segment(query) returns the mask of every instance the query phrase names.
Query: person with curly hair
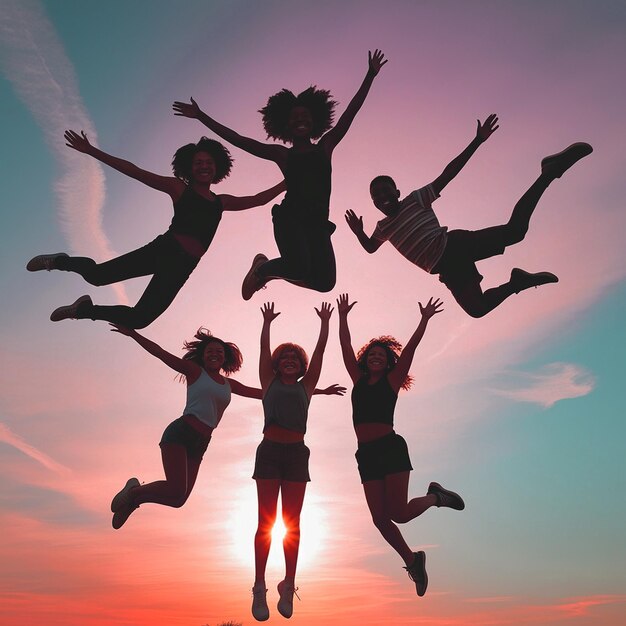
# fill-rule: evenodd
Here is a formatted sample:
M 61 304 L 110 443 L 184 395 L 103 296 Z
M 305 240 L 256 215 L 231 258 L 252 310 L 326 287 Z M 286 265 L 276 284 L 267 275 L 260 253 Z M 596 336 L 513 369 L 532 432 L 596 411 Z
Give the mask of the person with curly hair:
M 278 496 L 281 495 L 283 521 L 286 529 L 283 545 L 286 569 L 285 578 L 278 585 L 279 600 L 277 607 L 281 615 L 289 619 L 293 611 L 293 596 L 297 589 L 295 579 L 300 537 L 300 516 L 309 475 L 309 449 L 304 443 L 310 400 L 320 375 L 325 347 L 328 339 L 329 321 L 332 311 L 330 304 L 325 303 L 315 310 L 321 321 L 320 332 L 310 363 L 304 350 L 295 343 L 283 343 L 272 352 L 270 348 L 270 325 L 280 313 L 274 311 L 274 303 L 265 303 L 262 309 L 263 321 L 260 342 L 259 371 L 263 397 L 264 420 L 263 439 L 257 449 L 253 477 L 256 481 L 258 502 L 258 525 L 254 540 L 255 556 L 255 580 L 253 588 L 252 615 L 259 621 L 266 621 L 269 617 L 266 595 L 265 571 L 271 543 L 271 534 L 276 518 Z
M 408 499 L 408 482 L 412 468 L 406 441 L 394 431 L 394 413 L 399 389 L 409 389 L 413 380 L 408 374 L 416 350 L 432 317 L 443 310 L 441 301 L 430 299 L 424 307 L 419 303 L 421 318 L 417 328 L 403 349 L 400 343 L 390 335 L 373 339 L 360 349 L 356 356 L 352 347 L 347 317 L 355 302 L 350 303 L 348 293 L 338 297 L 339 335 L 344 364 L 354 384 L 352 394 L 353 422 L 358 444 L 356 458 L 366 500 L 373 522 L 383 537 L 402 558 L 409 576 L 415 582 L 417 595 L 423 597 L 428 584 L 424 551 L 413 552 L 404 539 L 397 525 L 411 521 L 433 506 L 448 507 L 458 510 L 464 509 L 464 502 L 459 495 L 442 487 L 439 483 L 431 482 L 425 496 Z
M 541 174 L 517 202 L 507 223 L 474 231 L 457 229 L 449 231 L 440 225 L 432 205 L 446 185 L 458 174 L 476 151 L 498 128 L 498 117 L 491 113 L 482 124 L 478 119 L 476 135 L 465 149 L 446 166 L 441 174 L 431 183 L 411 193 L 403 199 L 392 177 L 385 175 L 376 176 L 370 183 L 370 193 L 373 203 L 386 217 L 378 222 L 372 235 L 368 237 L 364 232 L 363 219 L 352 210 L 348 210 L 345 215 L 347 223 L 367 253 L 374 253 L 385 241 L 389 241 L 405 258 L 430 274 L 437 274 L 461 307 L 470 317 L 479 318 L 485 316 L 512 295 L 533 287 L 558 282 L 558 276 L 546 271 L 531 273 L 519 268 L 513 268 L 508 282 L 483 292 L 481 286 L 482 276 L 476 268 L 476 262 L 504 253 L 506 247 L 521 242 L 527 233 L 532 215 L 540 199 L 550 184 L 578 161 L 592 152 L 592 146 L 583 142 L 574 143 L 561 152 L 545 157 L 541 162 Z
M 126 175 L 170 196 L 174 206 L 174 215 L 168 231 L 143 247 L 103 263 L 97 263 L 91 258 L 69 256 L 65 253 L 39 255 L 28 261 L 27 270 L 35 271 L 56 269 L 78 273 L 89 283 L 98 287 L 141 276 L 152 275 L 152 279 L 134 307 L 121 305 L 113 306 L 94 305 L 88 294 L 78 298 L 73 304 L 57 308 L 50 316 L 50 320 L 79 319 L 105 320 L 133 329 L 145 328 L 167 309 L 211 244 L 224 211 L 240 211 L 268 203 L 285 189 L 285 181 L 253 196 L 239 197 L 226 194 L 215 194 L 210 187 L 229 175 L 233 161 L 228 150 L 217 141 L 202 137 L 198 143 L 190 143 L 178 149 L 173 158 L 173 177 L 161 176 L 142 169 L 130 162 L 108 154 L 92 145 L 84 132 L 78 133 L 69 129 L 65 134 L 68 147 L 92 157 Z
M 174 101 L 173 108 L 176 115 L 197 119 L 226 141 L 258 157 L 274 161 L 278 165 L 286 180 L 287 192 L 283 202 L 272 209 L 274 235 L 281 257 L 270 260 L 263 254 L 257 254 L 242 284 L 242 297 L 247 301 L 270 280 L 283 279 L 299 286 L 322 292 L 328 292 L 334 287 L 336 280 L 335 258 L 331 240 L 336 225 L 328 220 L 331 188 L 331 159 L 334 149 L 345 135 L 365 100 L 375 77 L 387 61 L 381 51 L 368 52 L 368 70 L 362 84 L 337 123 L 333 126 L 335 102 L 328 91 L 311 87 L 297 95 L 286 89 L 272 95 L 260 111 L 267 136 L 291 145 L 291 147 L 263 143 L 243 136 L 217 122 L 202 111 L 192 97 L 190 103 Z

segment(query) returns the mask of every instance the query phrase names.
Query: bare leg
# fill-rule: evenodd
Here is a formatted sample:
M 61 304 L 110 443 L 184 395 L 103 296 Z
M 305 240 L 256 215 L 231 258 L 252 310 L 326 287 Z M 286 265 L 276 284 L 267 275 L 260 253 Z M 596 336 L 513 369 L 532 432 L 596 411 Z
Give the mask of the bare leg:
M 265 572 L 271 544 L 271 532 L 275 522 L 276 516 L 278 494 L 280 489 L 280 480 L 276 479 L 256 479 L 258 502 L 258 525 L 254 540 L 255 556 L 255 585 L 258 583 L 265 585 Z
M 283 520 L 286 529 L 286 533 L 283 542 L 286 570 L 285 580 L 291 583 L 295 581 L 296 569 L 299 549 L 300 537 L 300 516 L 306 489 L 307 483 L 303 482 L 283 481 L 281 485 L 282 510 Z
M 385 506 L 391 520 L 397 523 L 405 523 L 419 516 L 429 508 L 436 505 L 438 499 L 433 495 L 426 495 L 408 500 L 408 487 L 410 472 L 406 471 L 386 475 L 384 480 L 385 494 Z

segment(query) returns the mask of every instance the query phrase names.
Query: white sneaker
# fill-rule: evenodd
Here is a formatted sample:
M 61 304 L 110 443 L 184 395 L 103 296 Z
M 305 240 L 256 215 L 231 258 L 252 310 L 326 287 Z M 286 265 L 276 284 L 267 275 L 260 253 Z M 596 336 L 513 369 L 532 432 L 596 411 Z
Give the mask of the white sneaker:
M 269 610 L 266 599 L 267 588 L 266 588 L 264 583 L 255 584 L 252 589 L 253 598 L 252 609 L 252 616 L 258 621 L 265 621 L 269 619 Z
M 78 308 L 83 304 L 94 305 L 89 295 L 85 295 L 78 298 L 73 304 L 59 307 L 52 312 L 49 319 L 54 322 L 60 321 L 66 319 L 76 319 Z
M 284 580 L 279 583 L 277 588 L 280 598 L 277 605 L 278 610 L 283 617 L 290 618 L 293 613 L 293 598 L 294 594 L 300 599 L 297 593 L 297 589 L 293 584 Z
M 55 269 L 55 263 L 58 258 L 63 257 L 68 257 L 67 253 L 54 253 L 56 254 L 40 255 L 36 256 L 31 259 L 26 266 L 27 270 L 32 272 L 36 271 L 45 270 L 49 271 Z

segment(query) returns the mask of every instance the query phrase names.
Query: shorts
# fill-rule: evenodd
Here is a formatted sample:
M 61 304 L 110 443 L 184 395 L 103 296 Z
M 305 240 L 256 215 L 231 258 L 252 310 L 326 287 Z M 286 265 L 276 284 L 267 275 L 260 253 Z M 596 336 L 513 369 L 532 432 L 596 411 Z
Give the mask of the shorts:
M 403 437 L 394 432 L 369 442 L 359 443 L 355 457 L 358 464 L 358 468 L 362 483 L 375 480 L 384 480 L 386 475 L 413 470 L 410 460 L 407 445 Z
M 310 482 L 309 463 L 310 450 L 303 442 L 289 443 L 276 442 L 265 439 L 257 447 L 253 479 L 277 479 L 295 482 Z
M 201 460 L 208 447 L 211 437 L 200 433 L 189 424 L 181 417 L 169 424 L 163 433 L 161 440 L 159 445 L 168 444 L 175 444 L 182 445 L 187 451 L 188 458 Z

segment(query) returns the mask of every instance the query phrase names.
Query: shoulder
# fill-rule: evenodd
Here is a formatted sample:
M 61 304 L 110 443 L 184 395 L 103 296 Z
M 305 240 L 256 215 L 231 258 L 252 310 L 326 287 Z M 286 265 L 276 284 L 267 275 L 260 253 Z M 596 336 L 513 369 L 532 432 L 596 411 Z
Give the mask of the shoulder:
M 430 206 L 433 201 L 440 197 L 439 192 L 438 194 L 432 184 L 430 184 L 413 191 L 410 195 L 422 206 Z

